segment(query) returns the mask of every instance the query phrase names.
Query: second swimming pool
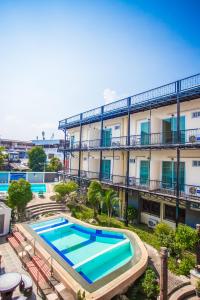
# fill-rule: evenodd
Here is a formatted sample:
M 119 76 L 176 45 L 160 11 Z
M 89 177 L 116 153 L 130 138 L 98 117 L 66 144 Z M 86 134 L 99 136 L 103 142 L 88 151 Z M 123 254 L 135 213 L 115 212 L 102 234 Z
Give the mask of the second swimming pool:
M 91 284 L 119 268 L 124 265 L 132 259 L 134 255 L 134 250 L 128 238 L 124 234 L 116 232 L 95 229 L 70 222 L 65 218 L 61 217 L 43 222 L 32 224 L 29 226 L 55 251 L 77 272 L 90 284 Z
M 32 192 L 38 193 L 41 192 L 46 192 L 46 184 L 31 184 L 31 188 Z M 0 184 L 0 192 L 7 192 L 9 187 L 9 184 Z

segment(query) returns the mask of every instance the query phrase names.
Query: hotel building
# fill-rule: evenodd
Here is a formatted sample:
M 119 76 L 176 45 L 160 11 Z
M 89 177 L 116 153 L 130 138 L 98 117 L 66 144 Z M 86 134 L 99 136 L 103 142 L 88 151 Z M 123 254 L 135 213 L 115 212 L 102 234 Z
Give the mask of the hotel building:
M 138 209 L 140 222 L 147 224 L 152 227 L 158 222 L 165 222 L 173 226 L 180 222 L 193 226 L 200 220 L 200 73 L 136 95 L 131 96 L 79 114 L 60 121 L 59 128 L 64 131 L 65 141 L 63 149 L 65 158 L 70 152 L 70 159 L 69 168 L 65 171 L 68 177 L 76 179 L 82 184 L 88 184 L 90 180 L 97 179 L 107 186 L 111 186 L 119 191 L 120 201 L 120 216 L 127 220 L 127 206 L 133 206 Z M 70 136 L 70 143 L 66 137 Z

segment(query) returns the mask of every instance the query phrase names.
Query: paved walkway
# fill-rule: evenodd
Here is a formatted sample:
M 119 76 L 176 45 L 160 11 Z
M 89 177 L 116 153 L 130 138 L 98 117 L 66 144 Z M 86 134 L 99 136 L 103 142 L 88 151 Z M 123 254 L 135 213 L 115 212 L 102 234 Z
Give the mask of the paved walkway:
M 28 274 L 22 267 L 22 266 L 21 262 L 16 254 L 5 238 L 0 238 L 0 252 L 2 256 L 2 260 L 1 269 L 0 268 L 1 274 L 2 274 L 6 272 L 16 272 L 21 273 Z M 42 299 L 37 293 L 36 285 L 33 282 L 33 293 L 32 297 L 29 297 L 30 300 L 33 300 L 38 299 L 38 300 Z M 20 294 L 20 292 L 18 288 L 17 288 L 14 293 L 13 296 L 19 296 Z
M 169 271 L 168 274 L 168 293 L 169 293 L 173 290 L 179 286 L 182 286 L 183 284 L 190 283 L 190 279 L 185 276 L 177 276 Z M 151 246 L 147 244 L 145 244 L 145 245 L 147 249 L 151 265 L 152 263 L 159 275 L 160 273 L 160 256 L 157 250 Z

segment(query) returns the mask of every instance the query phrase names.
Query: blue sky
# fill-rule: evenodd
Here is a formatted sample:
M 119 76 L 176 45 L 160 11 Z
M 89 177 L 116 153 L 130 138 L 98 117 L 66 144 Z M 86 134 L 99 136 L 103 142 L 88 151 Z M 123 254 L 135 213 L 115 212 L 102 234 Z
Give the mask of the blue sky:
M 47 138 L 53 133 L 57 136 L 62 136 L 61 132 L 57 131 L 58 121 L 66 117 L 122 97 L 133 94 L 200 72 L 200 49 L 199 18 L 200 2 L 196 0 L 187 1 L 155 0 L 114 1 L 110 0 L 89 1 L 85 0 L 76 1 L 58 0 L 38 1 L 0 0 L 0 106 L 1 110 L 0 127 L 0 138 L 33 139 L 44 130 Z

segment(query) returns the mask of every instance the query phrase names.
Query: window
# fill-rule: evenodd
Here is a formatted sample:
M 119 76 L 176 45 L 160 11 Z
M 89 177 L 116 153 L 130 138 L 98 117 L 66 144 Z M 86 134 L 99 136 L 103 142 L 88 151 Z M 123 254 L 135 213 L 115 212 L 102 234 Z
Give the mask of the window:
M 193 161 L 192 164 L 193 167 L 200 167 L 200 161 Z
M 113 128 L 116 130 L 120 129 L 120 125 L 117 125 Z
M 48 154 L 48 159 L 50 159 L 54 158 L 54 154 Z
M 153 201 L 142 199 L 142 212 L 143 212 L 154 215 L 160 217 L 160 203 Z
M 164 219 L 171 220 L 169 221 L 174 221 L 175 223 L 176 217 L 176 208 L 175 206 L 167 205 L 165 203 L 164 208 Z M 184 223 L 185 223 L 185 209 L 179 208 L 179 222 Z
M 200 117 L 200 111 L 196 111 L 198 112 L 192 112 L 192 118 L 196 118 Z

